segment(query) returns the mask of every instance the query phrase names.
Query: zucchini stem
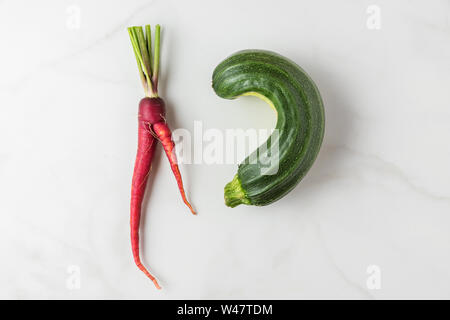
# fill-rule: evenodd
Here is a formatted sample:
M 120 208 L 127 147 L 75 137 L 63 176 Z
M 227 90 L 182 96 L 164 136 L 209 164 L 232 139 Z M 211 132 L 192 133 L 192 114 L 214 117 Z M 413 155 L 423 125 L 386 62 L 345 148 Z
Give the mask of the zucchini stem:
M 228 206 L 233 208 L 241 204 L 243 204 L 250 205 L 251 203 L 242 187 L 241 182 L 237 174 L 236 174 L 232 181 L 228 183 L 225 187 L 224 193 L 225 203 Z

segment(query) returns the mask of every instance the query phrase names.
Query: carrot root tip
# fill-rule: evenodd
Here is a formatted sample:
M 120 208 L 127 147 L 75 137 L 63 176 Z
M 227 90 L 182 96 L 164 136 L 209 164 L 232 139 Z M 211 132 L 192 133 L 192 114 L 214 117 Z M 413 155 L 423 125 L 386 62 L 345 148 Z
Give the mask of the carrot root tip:
M 156 279 L 154 279 L 152 280 L 155 286 L 158 290 L 161 290 L 161 288 L 158 283 Z
M 187 200 L 186 200 L 185 204 L 187 205 L 193 215 L 197 215 L 197 213 L 190 204 Z

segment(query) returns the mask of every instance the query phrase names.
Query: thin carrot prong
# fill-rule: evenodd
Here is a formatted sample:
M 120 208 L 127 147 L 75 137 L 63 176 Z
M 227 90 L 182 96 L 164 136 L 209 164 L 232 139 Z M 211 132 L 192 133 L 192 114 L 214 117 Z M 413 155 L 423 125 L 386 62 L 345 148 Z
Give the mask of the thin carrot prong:
M 175 145 L 173 141 L 171 136 L 172 136 L 171 132 L 169 128 L 165 122 L 159 122 L 153 125 L 153 130 L 160 141 L 166 154 L 177 182 L 180 193 L 184 203 L 186 204 L 194 215 L 197 214 L 187 199 L 185 193 L 181 175 L 179 169 L 176 156 L 175 149 Z

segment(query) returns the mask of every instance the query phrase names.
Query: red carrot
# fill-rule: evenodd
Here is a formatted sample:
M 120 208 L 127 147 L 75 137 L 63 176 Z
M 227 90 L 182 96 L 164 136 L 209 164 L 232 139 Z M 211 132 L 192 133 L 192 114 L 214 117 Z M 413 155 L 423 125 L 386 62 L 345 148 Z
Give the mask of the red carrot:
M 141 27 L 132 27 L 128 29 L 133 47 L 135 53 L 142 82 L 146 95 L 139 103 L 138 127 L 138 147 L 132 183 L 131 198 L 130 220 L 132 253 L 136 264 L 154 283 L 157 289 L 161 289 L 154 276 L 150 274 L 140 261 L 139 248 L 139 232 L 142 203 L 150 170 L 151 164 L 157 141 L 161 141 L 164 149 L 167 155 L 177 182 L 183 200 L 194 214 L 196 213 L 186 198 L 174 150 L 174 143 L 171 137 L 171 133 L 166 123 L 165 116 L 165 103 L 158 95 L 157 89 L 159 65 L 160 27 L 157 24 L 155 38 L 155 50 L 153 67 L 151 64 L 151 33 L 150 26 L 146 26 L 145 35 Z

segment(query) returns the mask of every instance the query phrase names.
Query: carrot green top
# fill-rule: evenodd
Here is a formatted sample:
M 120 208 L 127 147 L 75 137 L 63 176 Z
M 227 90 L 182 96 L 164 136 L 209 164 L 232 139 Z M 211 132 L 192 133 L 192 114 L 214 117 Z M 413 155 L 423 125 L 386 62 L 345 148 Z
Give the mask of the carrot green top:
M 157 91 L 159 67 L 160 53 L 160 25 L 156 25 L 155 38 L 155 47 L 153 55 L 153 65 L 152 62 L 152 52 L 151 29 L 150 25 L 145 25 L 145 34 L 142 27 L 140 26 L 129 27 L 128 30 L 137 62 L 140 76 L 145 92 L 146 96 L 151 97 L 158 97 L 158 91 Z

